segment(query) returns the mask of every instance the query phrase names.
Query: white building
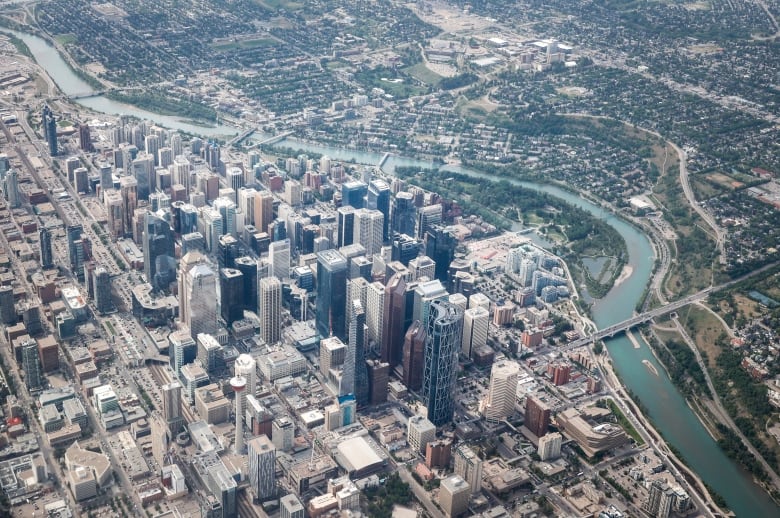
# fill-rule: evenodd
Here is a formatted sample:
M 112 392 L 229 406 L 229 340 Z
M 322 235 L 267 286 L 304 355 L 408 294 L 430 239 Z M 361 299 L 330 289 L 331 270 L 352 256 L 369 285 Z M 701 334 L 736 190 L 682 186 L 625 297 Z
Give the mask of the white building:
M 383 234 L 384 216 L 381 211 L 362 208 L 354 211 L 353 243 L 358 243 L 365 248 L 367 257 L 371 257 L 375 254 L 379 253 L 383 244 Z
M 290 277 L 290 251 L 291 243 L 289 239 L 284 239 L 284 240 L 272 242 L 269 247 L 269 260 L 271 264 L 271 274 L 281 280 L 285 279 Z
M 489 390 L 483 405 L 483 412 L 487 420 L 494 422 L 508 418 L 514 411 L 518 381 L 519 367 L 517 363 L 508 360 L 504 360 L 494 364 L 491 371 L 491 376 Z
M 251 440 L 247 443 L 248 453 L 249 472 L 248 475 L 251 488 L 257 499 L 263 501 L 274 497 L 276 493 L 276 479 L 275 475 L 276 447 L 266 435 L 260 435 Z
M 486 345 L 488 336 L 489 322 L 490 319 L 488 310 L 481 306 L 477 306 L 467 309 L 464 313 L 463 329 L 462 340 L 462 354 L 466 357 L 470 358 L 474 351 Z
M 275 277 L 261 278 L 258 284 L 258 309 L 260 324 L 260 337 L 265 344 L 275 344 L 281 340 L 281 317 L 282 295 L 282 287 L 279 278 Z
M 538 445 L 538 454 L 541 460 L 551 460 L 560 457 L 561 453 L 562 438 L 561 434 L 557 432 L 549 433 L 539 438 Z
M 415 451 L 424 452 L 428 443 L 435 440 L 436 430 L 436 426 L 429 420 L 422 416 L 413 416 L 408 420 L 407 437 L 407 442 Z

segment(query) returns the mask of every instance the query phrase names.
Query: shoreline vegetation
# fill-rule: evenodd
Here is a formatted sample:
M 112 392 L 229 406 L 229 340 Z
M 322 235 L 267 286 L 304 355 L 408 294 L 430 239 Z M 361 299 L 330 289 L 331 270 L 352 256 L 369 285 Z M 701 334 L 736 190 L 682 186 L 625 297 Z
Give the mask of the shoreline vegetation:
M 585 285 L 589 296 L 602 299 L 623 275 L 625 279 L 624 269 L 628 262 L 628 252 L 626 244 L 618 232 L 604 221 L 575 206 L 551 195 L 510 183 L 507 179 L 487 180 L 456 172 L 412 167 L 397 167 L 395 171 L 397 176 L 428 190 L 437 192 L 446 198 L 453 199 L 467 212 L 478 214 L 484 219 L 500 228 L 508 229 L 517 222 L 529 227 L 533 227 L 555 243 L 552 251 L 566 262 L 572 272 L 572 282 Z M 614 258 L 611 271 L 605 280 L 594 278 L 583 263 L 583 258 L 589 256 L 609 256 Z

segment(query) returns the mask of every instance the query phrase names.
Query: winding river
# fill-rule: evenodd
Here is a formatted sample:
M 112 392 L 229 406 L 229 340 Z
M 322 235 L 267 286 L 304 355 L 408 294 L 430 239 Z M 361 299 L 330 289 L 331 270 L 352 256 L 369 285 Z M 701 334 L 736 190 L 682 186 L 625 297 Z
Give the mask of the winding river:
M 731 509 L 740 517 L 761 517 L 778 516 L 780 511 L 771 499 L 753 483 L 750 475 L 725 456 L 687 405 L 646 345 L 636 349 L 625 336 L 608 340 L 607 345 L 616 369 L 626 384 L 642 401 L 655 425 L 669 443 L 682 453 L 685 460 L 707 484 L 724 497 Z M 574 194 L 553 186 L 514 182 L 528 188 L 544 191 L 579 207 L 604 220 L 617 230 L 626 242 L 629 254 L 628 264 L 633 270 L 631 275 L 594 304 L 592 311 L 594 322 L 602 328 L 630 317 L 651 276 L 654 259 L 652 248 L 646 236 L 628 223 Z M 25 42 L 38 62 L 64 93 L 73 95 L 91 91 L 91 87 L 76 75 L 52 46 L 40 37 L 8 30 Z M 166 127 L 205 136 L 237 134 L 238 129 L 227 126 L 207 128 L 185 122 L 176 117 L 162 116 L 99 96 L 78 100 L 84 106 L 106 114 L 127 114 L 151 120 Z M 305 152 L 324 154 L 339 160 L 352 160 L 364 164 L 378 164 L 383 154 L 349 150 L 286 139 L 275 145 L 301 149 Z M 389 172 L 400 166 L 433 167 L 429 162 L 393 156 L 383 165 Z M 490 179 L 489 175 L 466 169 L 449 167 L 453 171 Z M 643 361 L 655 366 L 659 375 L 652 374 Z

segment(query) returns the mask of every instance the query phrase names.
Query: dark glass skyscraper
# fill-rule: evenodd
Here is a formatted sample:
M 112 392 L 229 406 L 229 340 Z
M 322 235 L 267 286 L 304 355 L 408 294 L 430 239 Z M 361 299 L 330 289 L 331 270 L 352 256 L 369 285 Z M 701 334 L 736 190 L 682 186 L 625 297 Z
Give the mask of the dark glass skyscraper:
M 435 426 L 441 426 L 451 421 L 454 413 L 454 395 L 458 362 L 458 356 L 461 345 L 462 333 L 463 311 L 460 307 L 443 300 L 437 300 L 431 303 L 426 329 L 426 340 L 422 391 L 424 400 L 428 409 L 427 417 Z
M 83 281 L 84 277 L 83 269 L 83 265 L 85 257 L 83 242 L 81 236 L 84 228 L 80 225 L 71 225 L 67 227 L 67 241 L 70 266 L 72 274 L 76 276 L 79 281 Z
M 242 273 L 243 283 L 242 302 L 245 309 L 254 312 L 258 312 L 258 288 L 257 261 L 248 256 L 243 256 L 236 259 L 234 267 Z
M 353 244 L 354 234 L 355 210 L 352 206 L 343 206 L 338 209 L 338 236 L 337 243 L 338 247 L 347 246 Z
M 348 272 L 348 262 L 342 254 L 335 250 L 326 250 L 318 253 L 317 276 L 316 323 L 317 330 L 321 337 L 337 336 L 343 341 L 347 342 L 346 321 L 346 284 Z
M 361 181 L 354 181 L 349 181 L 342 184 L 342 206 L 350 205 L 356 209 L 363 208 L 365 207 L 365 198 L 369 187 Z
M 415 235 L 415 229 L 417 216 L 416 214 L 417 210 L 414 203 L 414 198 L 412 194 L 404 191 L 397 193 L 392 201 L 391 218 L 391 229 L 393 233 L 406 234 L 411 236 Z
M 408 266 L 409 262 L 413 259 L 419 256 L 424 249 L 424 243 L 420 240 L 405 234 L 396 234 L 393 238 L 391 254 L 392 261 L 400 261 L 404 266 Z
M 147 280 L 155 290 L 166 290 L 171 282 L 176 281 L 176 269 L 174 235 L 173 230 L 167 221 L 151 213 L 146 213 L 144 217 L 143 247 L 144 259 L 144 272 Z
M 358 406 L 364 406 L 368 403 L 369 389 L 368 369 L 365 354 L 365 313 L 360 299 L 352 300 L 352 305 L 350 309 L 348 345 L 343 370 L 340 391 L 340 395 L 354 394 Z
M 426 329 L 420 321 L 414 321 L 406 333 L 403 348 L 403 376 L 402 380 L 405 386 L 410 390 L 416 391 L 421 388 L 424 363 L 425 342 L 426 336 Z
M 45 227 L 41 227 L 39 230 L 40 260 L 41 267 L 45 269 L 51 268 L 54 266 L 52 245 L 51 236 L 51 231 Z
M 427 231 L 425 237 L 425 255 L 432 259 L 436 263 L 435 272 L 435 278 L 448 286 L 448 277 L 449 267 L 454 258 L 455 250 L 457 244 L 457 240 L 453 234 L 442 226 L 435 226 Z
M 57 129 L 57 125 L 55 117 L 48 105 L 45 105 L 43 109 L 42 118 L 43 129 L 45 138 L 48 144 L 49 151 L 51 156 L 56 156 L 58 152 Z
M 243 292 L 244 288 L 243 283 L 243 275 L 239 270 L 231 268 L 222 268 L 220 271 L 220 297 L 221 317 L 228 326 L 237 320 L 243 319 Z

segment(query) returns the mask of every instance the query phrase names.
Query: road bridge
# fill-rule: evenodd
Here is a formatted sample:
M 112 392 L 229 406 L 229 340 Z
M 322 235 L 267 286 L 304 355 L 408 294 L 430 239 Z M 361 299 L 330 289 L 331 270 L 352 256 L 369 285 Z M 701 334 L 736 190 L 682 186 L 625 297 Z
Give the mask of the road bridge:
M 600 330 L 588 336 L 572 341 L 560 349 L 565 351 L 591 344 L 598 340 L 613 337 L 618 334 L 659 317 L 705 299 L 711 294 L 728 288 L 751 277 L 755 276 L 779 265 L 780 261 L 775 261 L 742 276 L 722 284 L 706 288 L 698 292 L 673 302 L 668 303 L 644 312 Z

